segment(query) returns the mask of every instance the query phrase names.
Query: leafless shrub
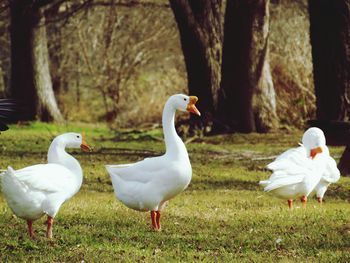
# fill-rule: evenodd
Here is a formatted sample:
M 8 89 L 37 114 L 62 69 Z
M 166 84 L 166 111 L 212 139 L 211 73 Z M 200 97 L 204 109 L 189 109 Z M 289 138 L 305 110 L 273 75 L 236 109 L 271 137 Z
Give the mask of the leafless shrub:
M 152 119 L 153 112 L 157 113 L 159 120 L 159 112 L 163 105 L 164 98 L 170 93 L 183 91 L 185 87 L 185 77 L 182 66 L 182 57 L 177 37 L 177 30 L 171 16 L 170 10 L 161 8 L 157 10 L 153 8 L 96 7 L 78 15 L 69 21 L 60 34 L 60 39 L 68 39 L 62 35 L 69 35 L 69 41 L 61 42 L 61 59 L 59 69 L 55 70 L 62 76 L 68 76 L 67 82 L 70 88 L 59 99 L 66 102 L 72 98 L 65 98 L 67 94 L 71 94 L 78 100 L 84 103 L 88 100 L 94 100 L 89 106 L 96 107 L 95 116 L 112 123 L 116 122 L 120 125 L 140 123 Z M 65 110 L 70 117 L 76 118 L 71 112 L 71 107 Z M 156 106 L 152 104 L 154 100 L 159 100 Z M 76 105 L 81 107 L 77 111 L 82 112 L 81 105 Z

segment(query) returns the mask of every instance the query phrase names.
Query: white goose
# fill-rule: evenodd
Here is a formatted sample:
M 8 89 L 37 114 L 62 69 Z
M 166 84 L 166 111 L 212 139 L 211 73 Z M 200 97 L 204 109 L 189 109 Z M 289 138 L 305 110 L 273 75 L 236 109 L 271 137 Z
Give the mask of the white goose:
M 76 133 L 65 133 L 55 138 L 51 144 L 48 151 L 48 163 L 30 166 L 19 170 L 15 170 L 10 167 L 5 172 L 1 174 L 0 180 L 2 183 L 2 191 L 9 206 L 16 215 L 21 218 L 27 220 L 28 230 L 30 237 L 34 238 L 34 232 L 32 226 L 33 221 L 40 218 L 45 214 L 48 216 L 46 237 L 52 238 L 52 231 L 53 219 L 57 213 L 61 205 L 79 191 L 82 183 L 83 175 L 79 162 L 65 151 L 65 147 L 74 148 L 80 148 L 85 151 L 90 151 L 90 148 L 84 140 L 83 135 Z
M 165 154 L 161 156 L 152 158 L 147 158 L 136 163 L 119 165 L 106 165 L 106 168 L 111 177 L 116 197 L 129 208 L 140 211 L 150 211 L 153 229 L 157 231 L 161 230 L 160 219 L 160 212 L 164 206 L 165 202 L 179 194 L 189 185 L 192 175 L 192 169 L 188 154 L 185 146 L 181 139 L 176 132 L 174 123 L 176 110 L 187 111 L 199 115 L 201 115 L 195 105 L 198 99 L 197 97 L 178 94 L 170 97 L 166 103 L 163 112 L 162 120 L 166 150 Z
M 293 199 L 300 198 L 304 207 L 306 206 L 307 198 L 309 194 L 313 191 L 320 181 L 323 174 L 327 170 L 326 168 L 329 163 L 330 158 L 328 149 L 326 145 L 325 137 L 322 131 L 319 128 L 311 127 L 304 133 L 300 147 L 291 149 L 278 156 L 274 162 L 271 163 L 266 167 L 273 172 L 270 178 L 264 181 L 260 181 L 261 185 L 265 186 L 264 190 L 272 193 L 281 198 L 288 199 L 288 205 L 291 209 L 293 205 Z

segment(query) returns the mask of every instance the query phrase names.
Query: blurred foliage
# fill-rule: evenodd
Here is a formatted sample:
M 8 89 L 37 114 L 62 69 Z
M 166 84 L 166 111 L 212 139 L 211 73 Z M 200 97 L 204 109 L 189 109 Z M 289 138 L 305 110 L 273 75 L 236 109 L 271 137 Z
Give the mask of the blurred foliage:
M 142 126 L 161 122 L 160 116 L 164 103 L 168 95 L 187 91 L 186 72 L 177 28 L 170 8 L 137 5 L 130 7 L 115 5 L 117 6 L 97 6 L 78 12 L 67 20 L 52 20 L 48 24 L 48 39 L 50 52 L 52 80 L 60 108 L 68 121 L 98 122 L 107 121 L 112 128 Z M 306 0 L 291 1 L 287 0 L 272 0 L 270 7 L 271 18 L 270 27 L 270 61 L 272 74 L 277 96 L 277 111 L 283 127 L 293 127 L 302 128 L 307 120 L 315 117 L 315 101 L 312 71 L 311 52 L 309 41 L 309 25 Z M 9 82 L 10 58 L 8 13 L 4 12 L 0 14 L 0 94 Z M 49 15 L 53 17 L 65 11 L 65 6 L 51 11 Z M 160 0 L 156 3 L 167 3 L 167 0 Z
M 177 31 L 174 22 L 171 18 L 172 14 L 170 9 L 162 8 L 138 7 L 133 8 L 116 6 L 108 8 L 104 7 L 96 7 L 80 13 L 71 18 L 63 25 L 52 24 L 50 28 L 52 38 L 50 49 L 56 58 L 52 64 L 53 79 L 58 85 L 56 89 L 61 107 L 68 120 L 97 121 L 106 121 L 114 126 L 130 126 L 153 121 L 159 117 L 165 98 L 172 93 L 185 91 L 185 75 L 182 63 L 181 51 L 177 41 Z M 59 55 L 55 52 L 59 50 Z

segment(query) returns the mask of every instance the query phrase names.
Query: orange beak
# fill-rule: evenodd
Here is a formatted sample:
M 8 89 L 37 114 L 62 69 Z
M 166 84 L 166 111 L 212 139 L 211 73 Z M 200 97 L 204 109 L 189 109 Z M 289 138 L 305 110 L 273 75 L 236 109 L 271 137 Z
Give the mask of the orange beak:
M 82 144 L 80 146 L 81 150 L 83 150 L 85 152 L 91 152 L 92 150 L 92 148 L 86 143 L 85 138 L 85 132 L 82 132 Z
M 310 155 L 313 160 L 318 153 L 322 153 L 323 152 L 321 147 L 316 147 L 318 148 L 311 149 L 310 154 Z
M 194 96 L 189 96 L 190 100 L 187 106 L 187 111 L 191 113 L 195 114 L 199 116 L 201 115 L 199 111 L 196 107 L 195 104 L 198 100 L 198 97 Z

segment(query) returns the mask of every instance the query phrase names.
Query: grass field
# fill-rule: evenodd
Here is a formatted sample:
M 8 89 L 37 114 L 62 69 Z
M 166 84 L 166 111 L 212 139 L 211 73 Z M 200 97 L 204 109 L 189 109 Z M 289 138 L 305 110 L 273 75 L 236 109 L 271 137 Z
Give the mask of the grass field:
M 25 221 L 15 217 L 0 194 L 0 262 L 109 262 L 113 261 L 140 262 L 204 261 L 209 262 L 269 262 L 273 261 L 320 262 L 350 262 L 350 178 L 343 178 L 326 193 L 324 206 L 320 206 L 311 197 L 307 209 L 302 209 L 298 201 L 294 210 L 289 211 L 286 202 L 264 193 L 256 182 L 270 175 L 263 167 L 284 149 L 297 145 L 302 132 L 281 132 L 273 134 L 231 135 L 217 136 L 194 140 L 187 145 L 193 168 L 193 179 L 188 189 L 170 202 L 162 214 L 162 231 L 158 233 L 151 230 L 149 213 L 141 213 L 128 209 L 115 199 L 109 177 L 104 168 L 104 164 L 133 162 L 142 158 L 161 154 L 164 149 L 161 130 L 131 131 L 124 130 L 116 135 L 103 127 L 81 125 L 69 126 L 56 126 L 38 123 L 26 126 L 12 126 L 10 130 L 0 135 L 0 147 L 1 153 L 0 166 L 3 170 L 9 165 L 16 169 L 33 164 L 45 162 L 47 149 L 54 136 L 67 131 L 86 131 L 87 140 L 94 148 L 93 153 L 83 153 L 77 150 L 71 151 L 80 162 L 84 171 L 84 181 L 81 191 L 61 207 L 54 224 L 54 237 L 51 242 L 44 238 L 46 226 L 44 217 L 34 223 L 37 240 L 28 239 Z M 331 148 L 331 154 L 338 158 L 344 148 Z

